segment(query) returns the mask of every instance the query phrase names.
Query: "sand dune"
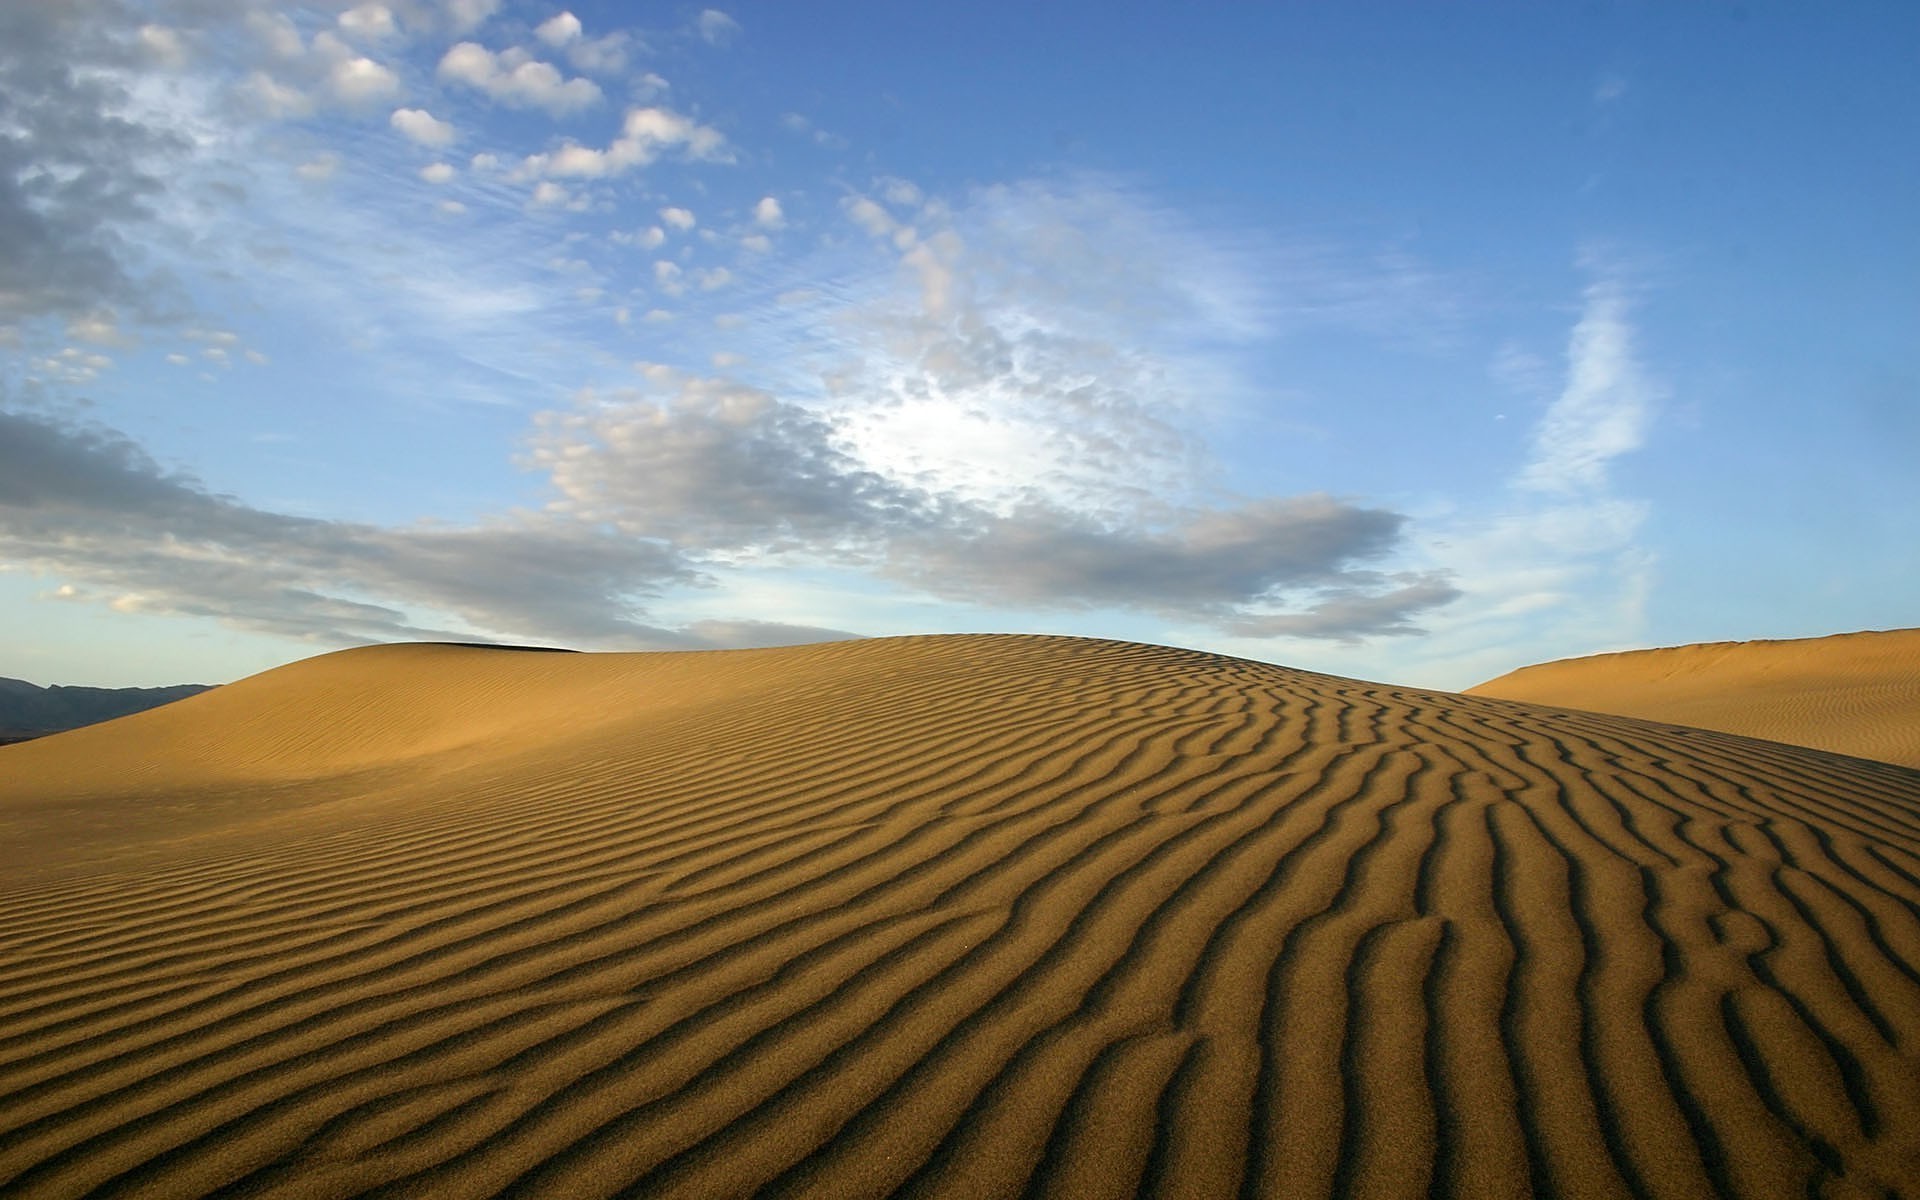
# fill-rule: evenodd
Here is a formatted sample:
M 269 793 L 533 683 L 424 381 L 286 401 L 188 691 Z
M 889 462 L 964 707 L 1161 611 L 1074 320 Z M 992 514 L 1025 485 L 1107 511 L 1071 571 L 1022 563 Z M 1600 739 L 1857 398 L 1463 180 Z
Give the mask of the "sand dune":
M 1810 639 L 1700 644 L 1562 660 L 1523 668 L 1467 690 L 1473 694 L 1633 717 L 1735 733 L 1920 768 L 1920 629 L 1857 633 Z
M 1920 1195 L 1920 772 L 1770 742 L 1322 676 L 1192 652 L 1076 639 L 949 636 L 705 654 L 595 656 L 396 646 L 325 655 L 146 714 L 0 750 L 0 1190 L 6 1196 L 1410 1196 Z

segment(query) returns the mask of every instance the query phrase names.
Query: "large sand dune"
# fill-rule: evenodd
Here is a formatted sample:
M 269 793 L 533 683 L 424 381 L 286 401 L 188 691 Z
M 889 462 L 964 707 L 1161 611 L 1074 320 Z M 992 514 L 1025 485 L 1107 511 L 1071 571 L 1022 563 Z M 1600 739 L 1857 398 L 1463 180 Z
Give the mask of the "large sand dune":
M 0 750 L 0 1188 L 9 1196 L 880 1196 L 1683 1196 L 1920 1195 L 1920 772 L 1735 736 L 1340 679 L 1185 651 L 1070 639 L 953 636 L 709 654 L 595 656 L 396 646 L 325 655 L 146 714 Z
M 1920 628 L 1845 634 L 1823 638 L 1702 644 L 1591 656 L 1526 667 L 1469 689 L 1469 693 L 1700 727 L 1795 744 L 1920 768 Z

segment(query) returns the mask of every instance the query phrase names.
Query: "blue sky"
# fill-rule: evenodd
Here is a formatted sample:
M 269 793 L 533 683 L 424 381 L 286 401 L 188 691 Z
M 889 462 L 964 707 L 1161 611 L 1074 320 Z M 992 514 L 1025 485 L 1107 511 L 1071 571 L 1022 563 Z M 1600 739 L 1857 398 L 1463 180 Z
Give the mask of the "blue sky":
M 0 630 L 0 675 L 103 686 L 228 679 L 337 646 L 425 636 L 645 650 L 760 645 L 830 636 L 990 630 L 1076 633 L 1188 645 L 1367 678 L 1461 688 L 1526 662 L 1635 646 L 1912 626 L 1920 596 L 1920 156 L 1920 9 L 1908 4 L 1045 5 L 747 4 L 696 6 L 417 0 L 350 5 L 80 0 L 0 9 Z

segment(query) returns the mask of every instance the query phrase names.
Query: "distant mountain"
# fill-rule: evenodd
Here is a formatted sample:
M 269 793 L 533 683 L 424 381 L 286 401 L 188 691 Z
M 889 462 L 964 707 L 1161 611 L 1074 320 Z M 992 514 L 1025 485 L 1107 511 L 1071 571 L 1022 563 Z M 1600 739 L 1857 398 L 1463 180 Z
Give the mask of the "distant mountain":
M 188 684 L 154 687 L 107 688 L 56 685 L 45 688 L 22 680 L 0 677 L 0 745 L 105 721 L 162 705 L 206 691 L 212 685 Z

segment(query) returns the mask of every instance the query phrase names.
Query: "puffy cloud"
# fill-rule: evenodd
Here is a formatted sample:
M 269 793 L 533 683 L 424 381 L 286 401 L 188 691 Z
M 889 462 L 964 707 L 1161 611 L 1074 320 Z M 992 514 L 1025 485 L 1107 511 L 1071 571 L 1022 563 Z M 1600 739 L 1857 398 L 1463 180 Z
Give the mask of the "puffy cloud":
M 696 18 L 696 27 L 701 37 L 712 45 L 727 45 L 741 30 L 741 26 L 736 20 L 724 12 L 716 9 L 705 9 Z
M 729 162 L 732 157 L 720 132 L 669 110 L 651 107 L 631 109 L 624 120 L 621 135 L 602 150 L 569 141 L 554 151 L 529 156 L 521 164 L 524 175 L 596 178 L 619 175 L 654 162 L 664 152 L 678 148 L 689 158 Z
M 756 203 L 753 212 L 756 223 L 768 229 L 779 229 L 785 226 L 785 216 L 779 200 L 772 196 L 766 196 Z
M 470 33 L 488 20 L 500 8 L 500 0 L 446 0 L 446 9 L 448 20 L 455 34 Z
M 615 32 L 596 38 L 581 37 L 570 43 L 566 51 L 568 60 L 575 68 L 586 72 L 607 75 L 615 75 L 625 70 L 628 64 L 628 49 L 631 39 L 625 33 Z M 656 74 L 647 73 L 630 82 L 630 92 L 636 98 L 649 98 L 667 89 L 666 81 Z
M 284 59 L 297 59 L 305 53 L 305 42 L 291 19 L 282 13 L 268 13 L 257 10 L 248 11 L 244 19 L 246 26 L 274 56 Z
M 398 93 L 400 86 L 398 76 L 389 68 L 365 56 L 355 56 L 337 61 L 328 72 L 328 86 L 336 97 L 349 104 L 361 104 L 392 97 Z
M 565 187 L 550 181 L 541 181 L 534 189 L 529 202 L 538 207 L 550 207 L 564 205 L 571 199 L 571 195 Z
M 609 236 L 617 244 L 637 247 L 643 249 L 656 249 L 666 241 L 666 233 L 658 226 L 653 226 L 643 230 L 633 232 L 617 231 Z
M 278 119 L 302 117 L 311 114 L 315 106 L 311 97 L 299 88 L 282 82 L 262 71 L 253 71 L 240 87 L 240 95 L 258 111 L 267 116 Z
M 399 108 L 391 114 L 390 125 L 408 139 L 421 145 L 443 147 L 452 143 L 455 138 L 455 129 L 451 123 L 437 118 L 423 109 Z
M 552 64 L 508 54 L 497 54 L 471 41 L 456 44 L 447 51 L 438 65 L 437 76 L 444 82 L 462 83 L 512 107 L 537 108 L 557 116 L 579 111 L 600 101 L 603 95 L 597 83 L 581 77 L 566 79 Z
M 400 32 L 393 13 L 384 5 L 376 3 L 363 3 L 340 14 L 337 19 L 337 26 L 350 36 L 363 41 L 376 41 L 394 37 Z
M 869 197 L 854 196 L 847 198 L 843 205 L 849 217 L 870 235 L 876 238 L 888 237 L 900 227 L 888 211 Z
M 688 209 L 677 207 L 666 207 L 661 209 L 659 214 L 663 223 L 679 231 L 684 232 L 692 229 L 696 223 L 695 215 Z
M 536 27 L 535 34 L 540 40 L 553 47 L 562 47 L 582 37 L 582 23 L 569 11 L 562 11 Z
M 419 172 L 419 177 L 426 182 L 437 185 L 446 183 L 452 180 L 457 174 L 456 169 L 448 163 L 442 162 L 436 162 L 423 167 Z

